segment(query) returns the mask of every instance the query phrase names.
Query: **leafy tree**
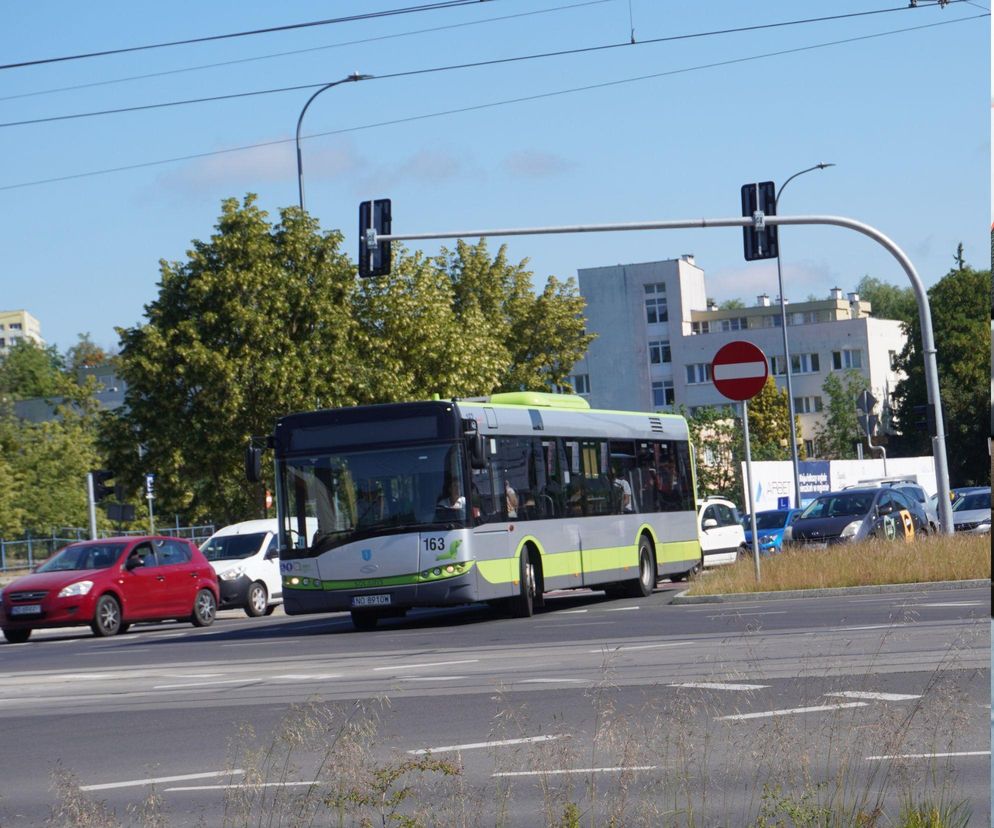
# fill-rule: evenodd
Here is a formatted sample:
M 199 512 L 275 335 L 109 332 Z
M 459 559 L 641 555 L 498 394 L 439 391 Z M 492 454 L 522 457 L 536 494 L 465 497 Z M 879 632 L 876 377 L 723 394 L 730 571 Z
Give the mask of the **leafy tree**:
M 984 301 L 990 289 L 990 270 L 978 271 L 963 262 L 961 248 L 956 255 L 956 266 L 928 290 L 936 349 L 941 401 L 945 410 L 946 446 L 951 485 L 985 484 L 989 482 L 987 442 L 988 437 L 990 365 L 990 331 Z M 897 385 L 894 395 L 898 433 L 897 448 L 905 454 L 931 454 L 931 436 L 917 424 L 916 407 L 927 405 L 919 320 L 915 318 L 909 328 L 908 341 L 899 358 L 899 367 L 907 377 Z
M 842 373 L 831 372 L 821 387 L 828 401 L 824 411 L 824 419 L 817 429 L 816 440 L 820 454 L 827 459 L 855 459 L 856 452 L 853 446 L 862 439 L 857 417 L 856 399 L 860 392 L 868 388 L 868 379 L 856 369 L 849 369 Z
M 36 397 L 51 397 L 59 395 L 65 390 L 65 378 L 63 372 L 63 361 L 54 346 L 43 347 L 30 340 L 22 339 L 8 349 L 7 355 L 0 356 L 0 395 L 13 399 L 24 399 Z
M 721 310 L 744 309 L 746 306 L 743 300 L 736 298 L 731 298 L 720 303 L 718 307 Z
M 743 503 L 743 488 L 741 476 L 741 463 L 744 458 L 743 432 L 741 420 L 727 409 L 708 406 L 700 409 L 691 417 L 681 406 L 680 413 L 687 418 L 691 442 L 696 452 L 697 495 L 701 497 L 711 494 L 727 497 L 736 503 Z
M 96 367 L 105 364 L 109 358 L 108 354 L 101 348 L 91 341 L 89 333 L 79 334 L 77 343 L 67 350 L 64 362 L 67 370 L 72 377 L 76 377 L 80 369 Z
M 898 320 L 909 326 L 918 316 L 917 301 L 913 290 L 910 286 L 898 287 L 866 274 L 856 285 L 855 290 L 862 300 L 870 301 L 872 308 L 872 316 L 876 318 Z
M 788 398 L 786 389 L 777 389 L 773 376 L 768 376 L 766 383 L 761 391 L 748 403 L 751 456 L 753 460 L 791 460 Z M 795 431 L 799 445 L 799 458 L 805 457 L 800 418 L 795 413 Z

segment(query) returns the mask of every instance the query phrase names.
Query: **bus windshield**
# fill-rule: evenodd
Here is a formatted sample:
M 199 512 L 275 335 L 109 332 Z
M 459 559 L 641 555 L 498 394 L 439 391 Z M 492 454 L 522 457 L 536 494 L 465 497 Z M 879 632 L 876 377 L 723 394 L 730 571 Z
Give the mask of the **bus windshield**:
M 283 483 L 287 498 L 284 549 L 315 555 L 350 542 L 380 534 L 423 529 L 458 528 L 466 525 L 466 503 L 461 445 L 457 443 L 437 444 L 321 454 L 289 458 L 282 463 Z

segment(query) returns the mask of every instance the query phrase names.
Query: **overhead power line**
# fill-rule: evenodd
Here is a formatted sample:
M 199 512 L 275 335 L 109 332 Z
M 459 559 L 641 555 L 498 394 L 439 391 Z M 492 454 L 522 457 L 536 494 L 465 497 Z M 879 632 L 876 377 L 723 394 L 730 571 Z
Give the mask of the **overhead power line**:
M 606 88 L 704 70 L 865 41 L 981 19 L 991 15 L 987 13 L 965 18 L 961 18 L 865 35 L 772 52 L 698 65 L 633 77 L 474 105 L 311 134 L 302 138 L 306 139 L 351 133 L 381 127 L 515 104 Z M 294 143 L 294 137 L 212 151 L 203 152 L 67 175 L 0 186 L 0 191 L 17 189 L 188 161 Z
M 580 9 L 586 7 L 608 3 L 615 0 L 587 0 L 581 2 L 477 20 L 333 43 L 319 46 L 273 53 L 155 72 L 72 85 L 10 95 L 0 96 L 0 101 L 19 99 L 148 79 L 254 62 L 339 48 L 476 26 L 533 16 Z
M 834 21 L 879 14 L 908 11 L 909 6 L 899 7 L 746 26 L 646 39 L 633 43 L 627 41 L 539 53 L 398 72 L 374 76 L 373 80 L 392 79 L 464 69 L 507 64 L 519 62 L 625 48 L 639 47 L 677 41 Z M 204 97 L 52 116 L 0 123 L 0 128 L 22 126 L 111 115 L 274 94 L 317 88 L 326 85 L 327 81 L 305 84 Z M 965 0 L 950 0 L 950 2 L 965 2 Z
M 308 22 L 269 27 L 232 33 L 199 37 L 181 40 L 99 51 L 32 60 L 0 65 L 0 70 L 63 62 L 125 53 L 224 40 L 263 34 L 388 17 L 418 12 L 450 8 L 493 1 L 494 0 L 446 0 L 421 5 Z

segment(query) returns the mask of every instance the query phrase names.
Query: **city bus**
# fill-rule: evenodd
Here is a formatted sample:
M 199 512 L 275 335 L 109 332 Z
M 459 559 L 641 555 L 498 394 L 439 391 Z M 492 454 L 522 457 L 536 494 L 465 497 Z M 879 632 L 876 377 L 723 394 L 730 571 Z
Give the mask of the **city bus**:
M 284 605 L 287 615 L 349 610 L 356 629 L 372 629 L 381 618 L 401 616 L 409 609 L 486 602 L 518 617 L 531 616 L 548 591 L 577 588 L 601 588 L 611 595 L 649 596 L 659 578 L 684 579 L 700 570 L 703 561 L 697 530 L 694 475 L 686 420 L 676 415 L 594 410 L 579 396 L 520 391 L 482 398 L 399 403 L 295 413 L 280 418 L 266 443 L 275 451 L 275 478 Z M 259 480 L 262 448 L 250 447 L 245 461 L 249 478 Z

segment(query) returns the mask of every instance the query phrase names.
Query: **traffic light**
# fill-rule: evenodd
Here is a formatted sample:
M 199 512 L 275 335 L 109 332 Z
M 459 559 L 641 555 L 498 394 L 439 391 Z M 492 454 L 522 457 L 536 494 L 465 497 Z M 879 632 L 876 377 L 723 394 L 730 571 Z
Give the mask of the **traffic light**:
M 743 227 L 744 257 L 748 261 L 778 257 L 778 234 L 776 225 L 768 224 L 760 228 L 749 226 Z M 776 216 L 776 189 L 773 181 L 742 185 L 741 192 L 742 216 L 751 218 L 758 210 L 766 216 Z
M 115 476 L 114 471 L 102 470 L 96 470 L 91 472 L 93 487 L 94 503 L 100 503 L 114 493 L 114 484 L 107 482 L 113 480 Z
M 361 202 L 360 207 L 359 249 L 358 265 L 359 277 L 364 278 L 390 274 L 392 262 L 390 241 L 378 242 L 371 247 L 366 233 L 372 229 L 376 235 L 391 235 L 392 216 L 390 199 L 377 199 L 379 200 Z

